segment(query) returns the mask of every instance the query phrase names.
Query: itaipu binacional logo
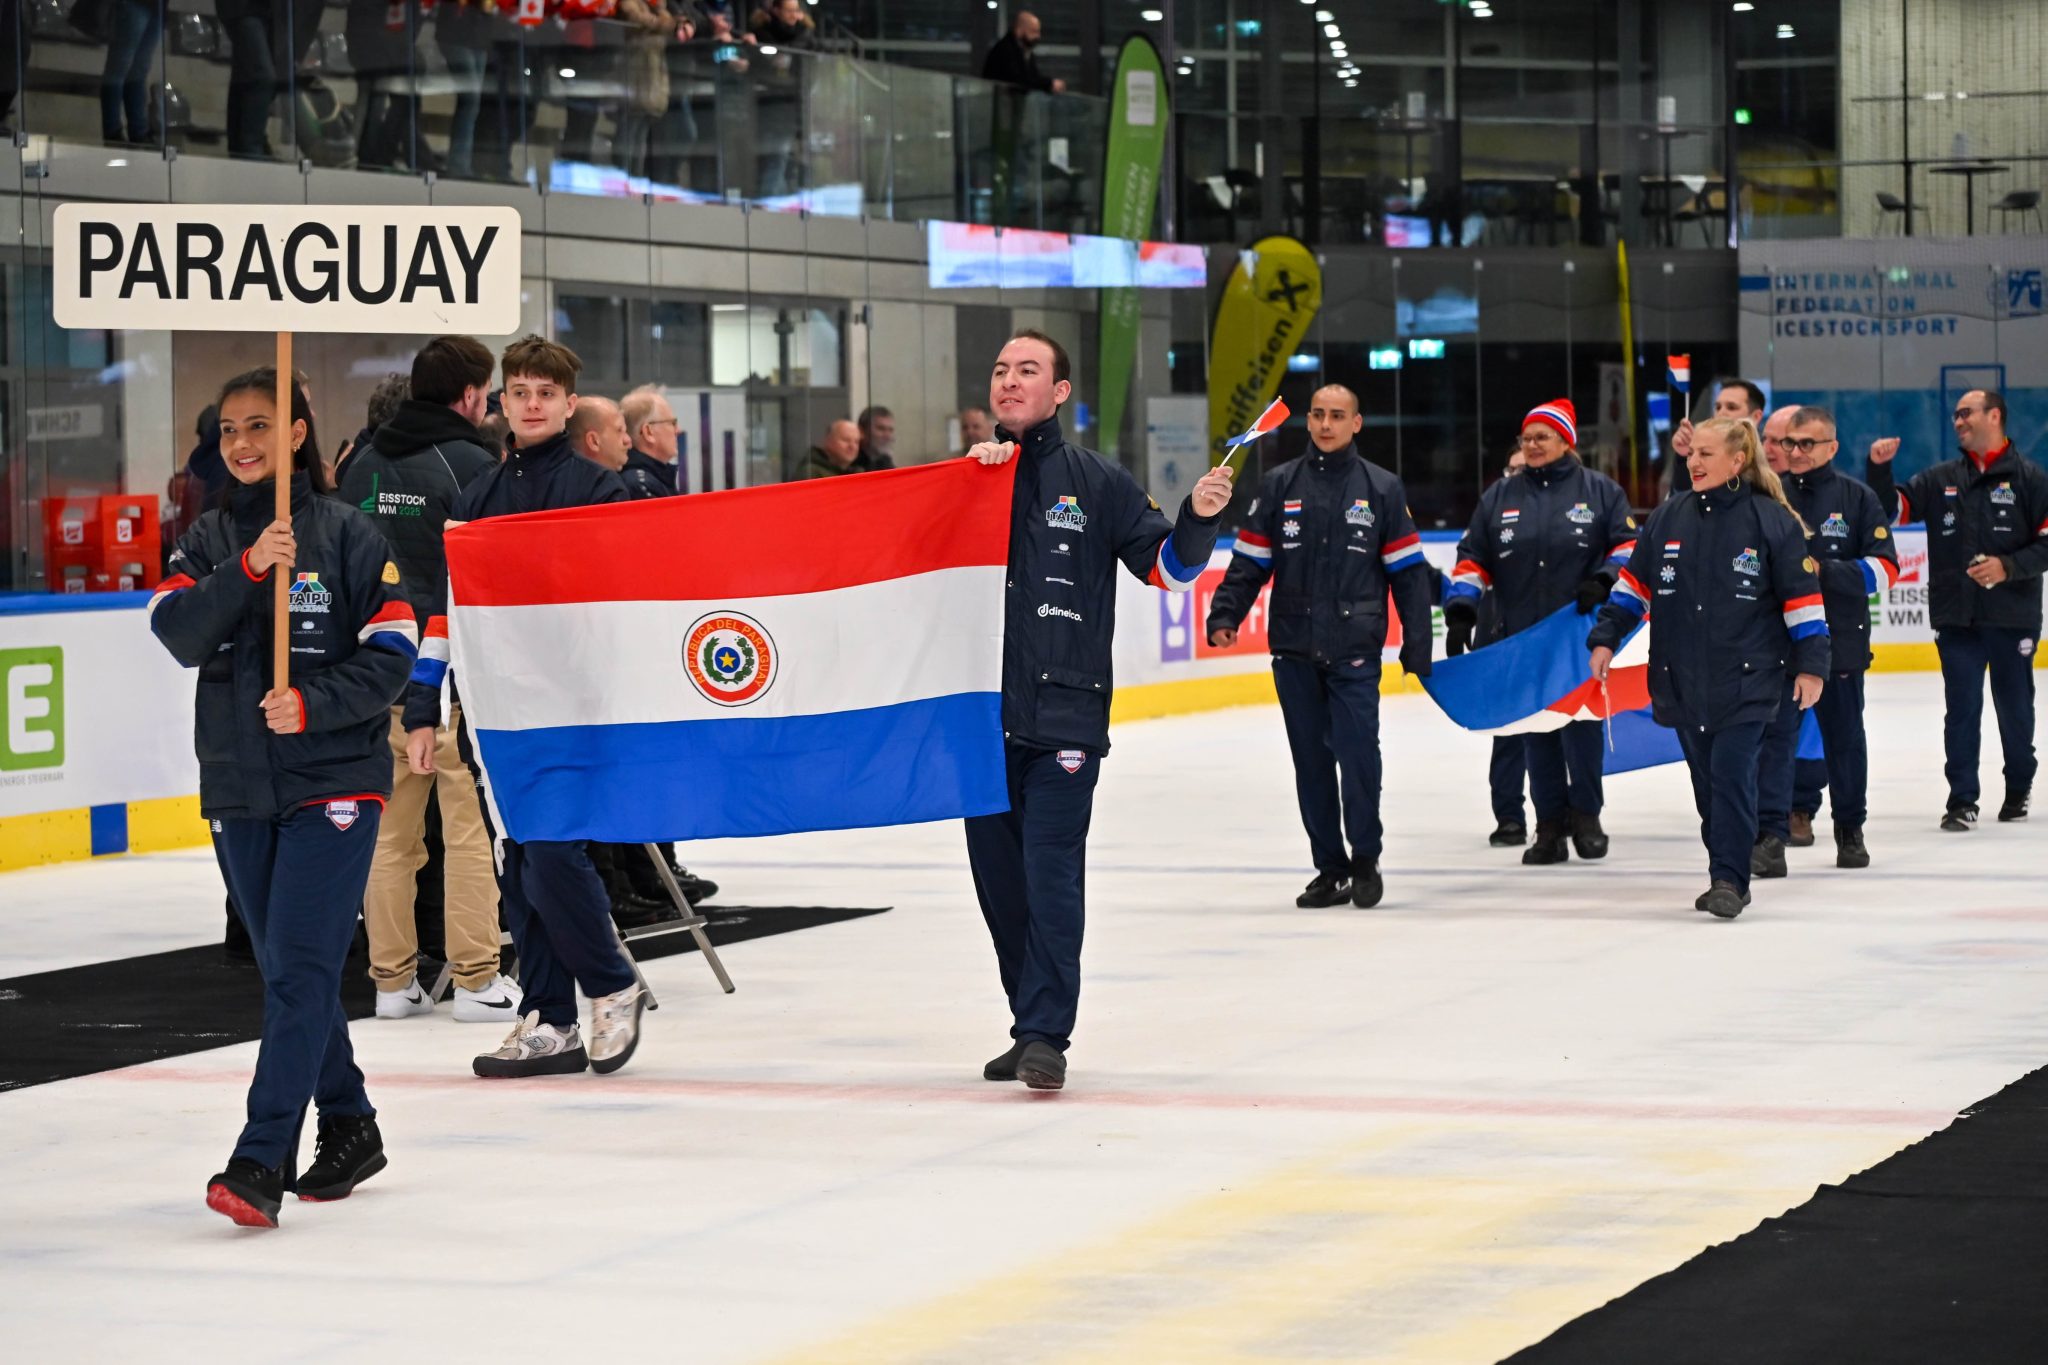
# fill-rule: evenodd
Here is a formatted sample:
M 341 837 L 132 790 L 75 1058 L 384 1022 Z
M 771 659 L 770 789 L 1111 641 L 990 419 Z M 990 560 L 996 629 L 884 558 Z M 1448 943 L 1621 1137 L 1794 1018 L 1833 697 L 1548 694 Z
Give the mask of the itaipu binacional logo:
M 682 650 L 684 667 L 698 693 L 716 705 L 736 707 L 754 703 L 771 688 L 779 670 L 779 655 L 769 634 L 758 621 L 737 612 L 723 611 L 704 615 L 687 630 Z

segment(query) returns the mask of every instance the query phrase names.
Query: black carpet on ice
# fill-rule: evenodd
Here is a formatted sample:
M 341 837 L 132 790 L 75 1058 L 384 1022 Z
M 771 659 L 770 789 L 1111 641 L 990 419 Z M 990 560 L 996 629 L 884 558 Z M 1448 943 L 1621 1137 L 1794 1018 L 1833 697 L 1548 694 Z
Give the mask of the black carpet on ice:
M 255 1040 L 261 1035 L 262 979 L 253 967 L 227 965 L 217 944 L 152 954 L 0 980 L 0 1092 Z M 714 947 L 881 914 L 886 908 L 766 907 L 705 907 L 707 935 Z M 360 930 L 342 980 L 342 1001 L 351 1021 L 372 1015 L 374 1002 Z M 630 949 L 640 962 L 697 950 L 690 934 L 678 931 L 633 938 Z M 719 991 L 706 970 L 704 984 L 713 995 Z M 745 990 L 744 973 L 735 973 L 737 985 Z
M 1811 1200 L 1566 1325 L 1544 1341 L 1509 1357 L 1510 1365 L 1688 1365 L 1926 1364 L 2037 1365 L 2048 1360 L 2048 1070 L 2043 1068 L 1968 1109 L 1951 1125 L 1837 1186 L 1822 1186 Z

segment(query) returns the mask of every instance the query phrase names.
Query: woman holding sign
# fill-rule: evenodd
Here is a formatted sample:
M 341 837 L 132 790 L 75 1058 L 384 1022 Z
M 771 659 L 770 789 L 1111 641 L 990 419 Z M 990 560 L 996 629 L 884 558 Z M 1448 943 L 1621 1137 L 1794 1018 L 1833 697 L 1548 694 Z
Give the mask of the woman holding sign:
M 1731 920 L 1749 903 L 1750 857 L 1758 825 L 1757 784 L 1759 754 L 1766 728 L 1779 712 L 1787 673 L 1795 674 L 1791 696 L 1801 710 L 1820 698 L 1830 659 L 1830 639 L 1814 560 L 1807 555 L 1806 530 L 1762 457 L 1756 430 L 1747 420 L 1711 419 L 1696 428 L 1686 462 L 1693 492 L 1667 501 L 1651 514 L 1588 639 L 1593 677 L 1606 682 L 1613 656 L 1639 622 L 1653 615 L 1647 683 L 1656 721 L 1676 729 L 1690 771 L 1709 860 L 1710 886 L 1694 908 Z
M 273 1227 L 286 1189 L 306 1200 L 339 1199 L 386 1164 L 372 1108 L 353 1058 L 338 990 L 392 777 L 386 735 L 390 707 L 405 688 L 419 645 L 415 619 L 381 533 L 364 514 L 331 499 L 305 392 L 293 384 L 289 430 L 280 433 L 275 370 L 265 368 L 232 378 L 219 395 L 220 449 L 230 477 L 219 504 L 180 539 L 150 610 L 151 629 L 182 664 L 199 669 L 195 722 L 202 814 L 209 818 L 231 891 L 246 920 L 265 985 L 263 1032 L 243 1130 L 226 1168 L 209 1182 L 207 1205 L 244 1226 Z M 273 677 L 273 575 L 289 575 L 289 677 Z M 317 1103 L 320 1130 L 314 1163 L 301 1176 L 295 1164 L 307 1103 Z M 290 518 L 275 517 L 275 482 L 289 442 Z

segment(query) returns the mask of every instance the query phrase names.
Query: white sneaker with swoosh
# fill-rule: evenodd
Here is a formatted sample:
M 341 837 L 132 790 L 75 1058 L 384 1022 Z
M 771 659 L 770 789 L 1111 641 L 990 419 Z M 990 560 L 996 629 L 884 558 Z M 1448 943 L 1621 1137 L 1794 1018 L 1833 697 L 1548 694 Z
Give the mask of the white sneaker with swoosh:
M 432 1013 L 435 1007 L 414 976 L 400 991 L 377 991 L 375 1005 L 375 1017 L 379 1019 L 396 1019 Z
M 453 992 L 453 1019 L 458 1022 L 504 1023 L 517 1018 L 522 996 L 521 987 L 501 973 L 483 988 L 472 990 L 458 985 Z

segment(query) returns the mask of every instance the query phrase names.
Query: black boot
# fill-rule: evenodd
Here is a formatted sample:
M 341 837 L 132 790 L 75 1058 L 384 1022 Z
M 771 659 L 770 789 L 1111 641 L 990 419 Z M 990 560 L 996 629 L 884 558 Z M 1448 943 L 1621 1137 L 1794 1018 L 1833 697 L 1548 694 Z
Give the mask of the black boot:
M 1489 837 L 1489 845 L 1496 848 L 1507 847 L 1523 847 L 1528 841 L 1528 830 L 1526 825 L 1520 821 L 1501 821 Z
M 1349 877 L 1342 873 L 1320 872 L 1296 899 L 1295 904 L 1300 908 L 1326 908 L 1344 903 L 1351 895 L 1351 883 Z
M 1811 847 L 1816 841 L 1812 826 L 1812 813 L 1794 810 L 1789 815 L 1789 832 L 1786 842 L 1788 847 Z
M 378 1128 L 373 1116 L 337 1116 L 320 1118 L 314 1164 L 298 1178 L 296 1193 L 299 1201 L 320 1202 L 346 1198 L 358 1184 L 385 1168 L 388 1164 Z
M 1869 867 L 1870 860 L 1860 827 L 1836 825 L 1835 835 L 1838 851 L 1836 864 L 1839 869 L 1860 869 Z
M 1015 1081 L 1018 1077 L 1017 1065 L 1020 1057 L 1028 1044 L 1020 1041 L 1013 1044 L 1009 1050 L 985 1064 L 984 1071 L 984 1079 L 990 1081 Z
M 1352 903 L 1356 908 L 1372 908 L 1380 902 L 1384 892 L 1383 882 L 1376 863 L 1358 859 L 1353 865 L 1350 887 Z
M 1738 892 L 1732 883 L 1718 880 L 1713 882 L 1710 888 L 1696 903 L 1696 909 L 1703 910 L 1719 918 L 1732 919 L 1738 916 L 1751 899 L 1748 893 Z
M 1598 815 L 1574 812 L 1571 817 L 1571 842 L 1579 857 L 1585 860 L 1597 860 L 1607 855 L 1610 841 L 1602 828 Z
M 611 913 L 614 921 L 621 931 L 648 927 L 660 923 L 682 919 L 683 915 L 666 896 L 658 900 L 629 892 L 624 892 L 614 896 Z
M 1568 822 L 1539 820 L 1531 846 L 1525 850 L 1522 859 L 1523 865 L 1553 865 L 1568 862 L 1570 857 L 1569 828 Z
M 1940 823 L 1940 829 L 1945 832 L 1966 832 L 1974 828 L 1978 820 L 1979 810 L 1975 803 L 1959 803 L 1950 805 Z
M 235 1157 L 230 1160 L 225 1170 L 210 1179 L 206 1200 L 208 1207 L 244 1227 L 276 1228 L 283 1191 L 283 1177 L 280 1169 L 265 1167 L 248 1158 Z
M 1761 835 L 1754 844 L 1750 858 L 1751 877 L 1762 878 L 1784 878 L 1788 872 L 1784 842 L 1775 835 Z
M 2009 823 L 2027 820 L 2030 795 L 2030 789 L 2026 788 L 2008 789 L 2005 800 L 1996 817 L 1999 823 Z
M 1065 1056 L 1045 1042 L 1033 1040 L 1026 1043 L 1019 1054 L 1017 1064 L 1017 1077 L 1029 1088 L 1035 1090 L 1058 1090 L 1063 1088 L 1067 1066 Z

